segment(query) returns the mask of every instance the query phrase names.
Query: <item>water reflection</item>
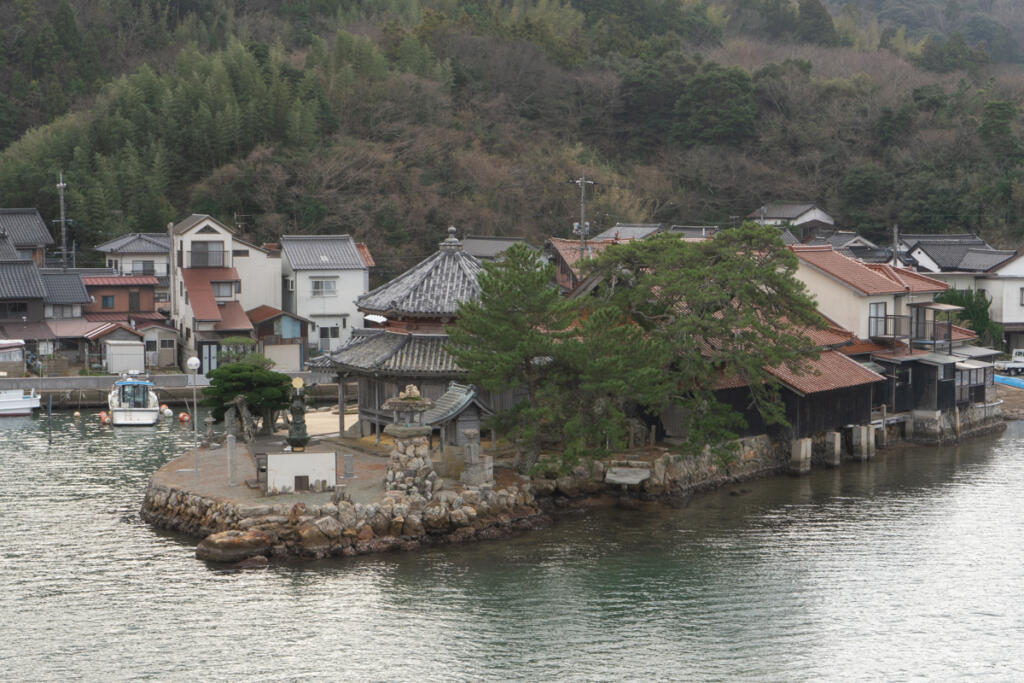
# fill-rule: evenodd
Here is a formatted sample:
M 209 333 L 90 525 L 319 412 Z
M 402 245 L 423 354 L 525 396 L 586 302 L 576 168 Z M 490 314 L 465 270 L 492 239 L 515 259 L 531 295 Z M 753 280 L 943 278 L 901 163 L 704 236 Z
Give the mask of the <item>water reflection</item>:
M 1003 436 L 945 449 L 892 448 L 871 463 L 815 472 L 808 478 L 753 481 L 697 497 L 679 509 L 609 510 L 562 520 L 555 527 L 509 541 L 430 549 L 418 553 L 276 565 L 263 572 L 227 572 L 194 560 L 192 542 L 141 525 L 136 514 L 150 472 L 191 446 L 191 431 L 175 422 L 134 430 L 102 428 L 93 420 L 57 415 L 49 448 L 45 420 L 3 420 L 0 473 L 0 611 L 5 623 L 0 653 L 5 678 L 47 680 L 63 677 L 112 680 L 148 678 L 213 680 L 339 678 L 404 680 L 551 679 L 704 679 L 1019 678 L 1024 672 L 1024 656 L 1016 648 L 1024 629 L 1021 495 L 1024 469 L 1017 456 L 1024 434 L 1018 422 Z

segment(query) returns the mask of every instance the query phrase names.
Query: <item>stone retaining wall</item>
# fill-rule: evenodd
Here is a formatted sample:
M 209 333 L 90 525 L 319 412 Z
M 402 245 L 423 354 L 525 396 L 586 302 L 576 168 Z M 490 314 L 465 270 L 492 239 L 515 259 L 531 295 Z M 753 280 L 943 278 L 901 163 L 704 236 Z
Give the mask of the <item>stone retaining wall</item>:
M 186 491 L 151 483 L 146 492 L 141 513 L 146 521 L 156 526 L 204 538 L 197 549 L 199 558 L 223 561 L 238 561 L 254 555 L 294 556 L 314 559 L 339 555 L 351 555 L 399 549 L 413 549 L 424 543 L 456 543 L 474 539 L 498 538 L 521 530 L 549 526 L 552 520 L 538 508 L 529 483 L 523 482 L 500 490 L 437 491 L 429 500 L 419 495 L 390 491 L 376 504 L 355 504 L 345 501 L 321 505 L 256 503 L 239 503 L 200 496 Z

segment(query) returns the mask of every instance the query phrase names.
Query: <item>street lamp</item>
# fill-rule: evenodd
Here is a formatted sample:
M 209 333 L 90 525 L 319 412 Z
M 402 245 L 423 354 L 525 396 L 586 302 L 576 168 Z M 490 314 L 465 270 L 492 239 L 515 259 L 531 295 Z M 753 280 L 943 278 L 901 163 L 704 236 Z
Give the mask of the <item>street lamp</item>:
M 200 360 L 195 356 L 187 358 L 186 365 L 188 369 L 192 374 L 192 387 L 193 401 L 192 418 L 194 437 L 194 447 L 193 494 L 198 489 L 199 477 L 199 464 L 198 447 L 197 424 L 197 405 L 196 392 L 197 372 L 200 366 Z

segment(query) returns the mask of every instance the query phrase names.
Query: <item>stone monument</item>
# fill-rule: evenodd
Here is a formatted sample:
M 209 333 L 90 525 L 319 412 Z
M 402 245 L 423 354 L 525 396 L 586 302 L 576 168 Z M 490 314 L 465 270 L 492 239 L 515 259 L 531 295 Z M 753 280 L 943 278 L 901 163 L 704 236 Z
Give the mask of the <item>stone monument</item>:
M 429 443 L 430 427 L 422 424 L 422 414 L 433 406 L 433 401 L 422 396 L 415 385 L 408 385 L 398 396 L 387 399 L 381 409 L 393 412 L 393 423 L 384 427 L 384 433 L 392 437 L 394 444 L 386 470 L 384 486 L 386 491 L 398 490 L 406 493 L 417 492 L 429 498 L 435 488 L 437 477 L 430 458 Z
M 465 438 L 464 455 L 465 461 L 460 481 L 469 486 L 479 486 L 493 484 L 493 456 L 481 456 L 480 432 L 475 429 L 469 429 L 462 432 Z
M 292 385 L 294 389 L 292 402 L 290 406 L 291 420 L 286 441 L 292 448 L 292 452 L 303 452 L 310 439 L 306 428 L 305 417 L 305 398 L 302 390 L 303 382 L 302 378 L 297 377 L 292 380 Z

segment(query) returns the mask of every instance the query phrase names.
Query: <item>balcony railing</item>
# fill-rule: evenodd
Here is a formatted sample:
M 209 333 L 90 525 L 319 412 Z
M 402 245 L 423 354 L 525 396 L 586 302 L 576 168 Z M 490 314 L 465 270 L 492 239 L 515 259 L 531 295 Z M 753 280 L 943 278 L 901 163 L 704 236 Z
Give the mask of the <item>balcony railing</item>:
M 225 266 L 225 252 L 221 251 L 212 252 L 190 251 L 188 253 L 189 257 L 187 267 L 191 268 L 212 267 L 221 267 Z
M 900 315 L 887 315 L 883 316 L 869 316 L 869 336 L 872 338 L 895 339 L 904 338 L 910 338 L 911 329 L 911 321 L 910 316 Z
M 950 322 L 946 321 L 923 320 L 915 322 L 912 327 L 912 337 L 913 341 L 927 342 L 946 341 L 950 341 L 952 329 Z

